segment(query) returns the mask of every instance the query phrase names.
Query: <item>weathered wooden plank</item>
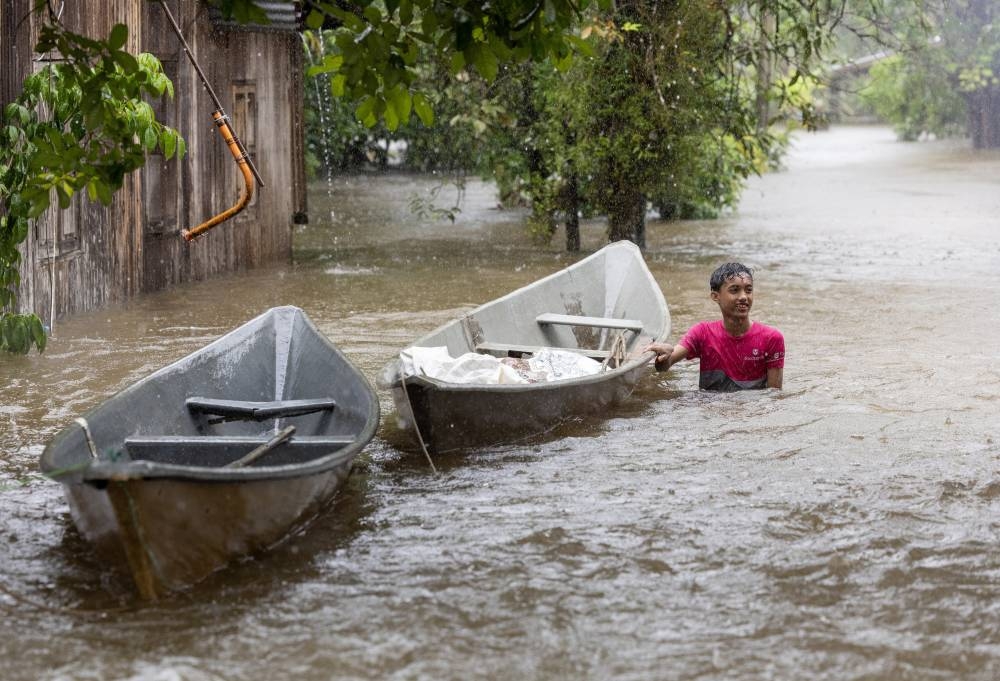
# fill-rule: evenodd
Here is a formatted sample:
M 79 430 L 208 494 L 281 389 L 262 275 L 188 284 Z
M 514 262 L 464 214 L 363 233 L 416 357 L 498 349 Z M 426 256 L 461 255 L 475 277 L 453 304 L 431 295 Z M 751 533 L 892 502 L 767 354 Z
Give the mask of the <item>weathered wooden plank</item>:
M 31 240 L 22 250 L 20 308 L 48 317 L 50 300 L 54 299 L 56 316 L 92 309 L 179 283 L 288 260 L 291 255 L 291 217 L 305 206 L 304 148 L 302 141 L 302 96 L 299 79 L 287 75 L 301 73 L 301 47 L 295 33 L 240 31 L 237 40 L 231 31 L 217 28 L 200 13 L 199 4 L 167 0 L 223 105 L 231 112 L 233 84 L 252 85 L 256 110 L 255 159 L 269 187 L 259 193 L 253 206 L 235 219 L 216 228 L 194 244 L 188 245 L 175 235 L 182 228 L 194 226 L 235 203 L 243 182 L 234 161 L 210 120 L 214 104 L 184 57 L 159 4 L 140 0 L 110 0 L 100 3 L 67 3 L 62 20 L 68 29 L 92 36 L 106 36 L 116 22 L 130 25 L 129 50 L 154 52 L 174 76 L 175 100 L 158 106 L 158 118 L 180 130 L 187 140 L 190 155 L 165 167 L 162 161 L 130 176 L 110 207 L 89 204 L 83 196 L 74 202 L 73 212 L 51 211 L 38 221 Z M 29 70 L 39 22 L 31 16 L 15 29 L 13 23 L 30 14 L 31 0 L 8 0 L 0 12 L 0 55 L 5 67 L 0 75 L 0 96 L 13 98 Z M 64 249 L 48 247 L 63 230 L 77 234 L 76 243 Z M 149 194 L 158 194 L 168 192 L 166 215 L 174 214 L 172 222 L 163 222 L 162 204 L 153 209 Z
M 259 420 L 304 415 L 321 411 L 329 411 L 336 408 L 336 402 L 331 398 L 301 399 L 266 401 L 256 401 L 234 400 L 200 397 L 188 397 L 185 402 L 189 411 L 212 415 L 242 417 Z
M 555 313 L 544 313 L 536 316 L 536 322 L 541 324 L 579 326 L 614 329 L 622 329 L 638 331 L 643 328 L 643 323 L 638 320 L 559 314 Z

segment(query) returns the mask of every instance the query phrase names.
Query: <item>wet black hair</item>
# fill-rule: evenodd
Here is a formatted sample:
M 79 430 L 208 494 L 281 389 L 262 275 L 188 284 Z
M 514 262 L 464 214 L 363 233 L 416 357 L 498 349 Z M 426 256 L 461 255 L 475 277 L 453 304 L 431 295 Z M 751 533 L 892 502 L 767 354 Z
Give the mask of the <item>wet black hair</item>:
M 719 292 L 724 282 L 737 277 L 746 277 L 753 281 L 753 271 L 749 267 L 737 262 L 732 262 L 721 265 L 713 272 L 710 278 L 710 290 Z

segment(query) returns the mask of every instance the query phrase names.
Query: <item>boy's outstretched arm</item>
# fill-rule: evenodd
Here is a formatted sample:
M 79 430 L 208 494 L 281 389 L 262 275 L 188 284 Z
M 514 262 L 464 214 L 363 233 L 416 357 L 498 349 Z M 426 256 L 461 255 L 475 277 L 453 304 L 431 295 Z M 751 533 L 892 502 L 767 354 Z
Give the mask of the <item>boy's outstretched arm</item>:
M 688 356 L 688 352 L 687 348 L 679 344 L 674 346 L 664 343 L 651 343 L 645 347 L 643 351 L 652 351 L 656 353 L 654 360 L 654 365 L 657 371 L 666 371 L 674 364 L 684 359 Z
M 783 380 L 783 368 L 771 368 L 767 369 L 767 388 L 781 389 Z

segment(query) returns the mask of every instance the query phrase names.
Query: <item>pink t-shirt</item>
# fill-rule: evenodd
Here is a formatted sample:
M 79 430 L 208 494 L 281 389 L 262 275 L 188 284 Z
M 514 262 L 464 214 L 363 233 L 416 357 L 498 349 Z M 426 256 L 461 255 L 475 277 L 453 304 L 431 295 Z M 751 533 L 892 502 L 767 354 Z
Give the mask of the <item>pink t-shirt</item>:
M 728 391 L 745 389 L 766 388 L 768 368 L 783 368 L 785 356 L 784 338 L 778 329 L 754 321 L 748 332 L 738 337 L 733 337 L 726 331 L 722 320 L 694 324 L 679 342 L 688 350 L 688 359 L 700 359 L 699 389 Z

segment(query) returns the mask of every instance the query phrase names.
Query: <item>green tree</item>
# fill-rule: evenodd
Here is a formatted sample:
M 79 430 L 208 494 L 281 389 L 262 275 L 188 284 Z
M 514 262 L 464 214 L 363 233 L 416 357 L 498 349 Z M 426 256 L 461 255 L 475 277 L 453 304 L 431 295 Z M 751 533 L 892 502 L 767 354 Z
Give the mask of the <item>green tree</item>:
M 991 0 L 958 0 L 944 4 L 939 13 L 942 41 L 946 50 L 955 57 L 958 89 L 965 100 L 968 108 L 968 131 L 976 148 L 1000 148 L 1000 8 Z
M 870 106 L 879 117 L 891 122 L 899 138 L 905 141 L 916 140 L 926 133 L 942 136 L 961 134 L 965 131 L 966 103 L 954 86 L 949 67 L 942 61 L 948 59 L 943 51 L 922 51 L 918 54 L 891 56 L 871 66 L 868 83 L 861 93 L 862 100 Z
M 937 0 L 921 3 L 898 0 L 890 7 L 902 20 L 895 54 L 872 69 L 862 97 L 886 120 L 893 124 L 902 139 L 915 139 L 925 132 L 938 135 L 969 134 L 975 148 L 1000 148 L 1000 8 L 991 0 Z
M 5 108 L 0 125 L 0 323 L 0 349 L 24 354 L 33 346 L 44 351 L 46 337 L 38 316 L 13 312 L 18 281 L 19 245 L 26 238 L 30 222 L 48 208 L 54 196 L 60 208 L 67 208 L 73 195 L 85 189 L 90 199 L 108 204 L 128 173 L 143 165 L 147 153 L 159 148 L 167 158 L 184 153 L 184 142 L 176 131 L 158 122 L 145 98 L 172 95 L 172 84 L 164 75 L 157 59 L 149 54 L 132 55 L 123 49 L 129 32 L 125 25 L 116 25 L 105 40 L 90 39 L 64 30 L 55 20 L 43 25 L 35 51 L 42 53 L 56 52 L 64 58 L 27 77 L 21 95 Z
M 367 156 L 372 146 L 371 139 L 374 132 L 357 119 L 350 104 L 343 99 L 332 95 L 328 74 L 309 75 L 309 70 L 321 62 L 327 51 L 330 35 L 323 31 L 308 31 L 303 34 L 304 49 L 306 56 L 306 71 L 301 75 L 304 79 L 304 108 L 307 175 L 311 178 L 321 175 L 328 178 L 334 173 L 359 168 L 367 162 Z
M 448 63 L 454 75 L 471 66 L 487 82 L 494 81 L 503 63 L 570 59 L 575 51 L 586 47 L 573 30 L 575 23 L 591 4 L 590 0 L 515 0 L 493 3 L 456 0 L 445 4 L 434 0 L 361 0 L 350 5 L 313 0 L 306 22 L 311 29 L 330 28 L 334 35 L 334 47 L 311 73 L 329 73 L 332 92 L 356 103 L 355 115 L 370 127 L 382 119 L 391 132 L 410 119 L 413 112 L 428 126 L 433 122 L 434 114 L 429 95 L 418 87 L 422 54 L 428 49 Z M 253 5 L 252 0 L 222 0 L 223 7 L 236 13 L 239 6 Z M 607 7 L 611 0 L 598 0 L 597 5 Z
M 533 208 L 532 233 L 550 237 L 560 212 L 567 220 L 567 246 L 572 249 L 579 243 L 573 232 L 576 213 L 594 210 L 609 216 L 609 239 L 631 238 L 642 244 L 647 206 L 651 203 L 666 217 L 710 217 L 736 202 L 746 176 L 764 170 L 779 154 L 786 137 L 778 123 L 814 126 L 818 121 L 810 95 L 820 57 L 833 43 L 833 32 L 845 16 L 844 5 L 807 0 L 707 3 L 689 0 L 654 3 L 620 1 L 612 10 L 593 13 L 583 25 L 581 37 L 591 38 L 592 54 L 579 56 L 558 73 L 551 65 L 520 72 L 499 96 L 515 123 L 497 134 L 503 141 L 503 151 L 493 153 L 495 174 L 503 189 L 527 194 Z
M 19 245 L 27 237 L 29 222 L 46 210 L 54 193 L 63 209 L 75 193 L 86 189 L 90 199 L 108 203 L 127 175 L 144 164 L 146 154 L 159 147 L 166 157 L 183 153 L 183 139 L 173 130 L 157 122 L 145 97 L 159 97 L 173 89 L 154 57 L 125 52 L 128 28 L 118 24 L 104 40 L 89 38 L 63 29 L 47 0 L 35 0 L 35 12 L 48 17 L 35 51 L 53 54 L 56 63 L 27 79 L 21 96 L 5 108 L 0 126 L 0 309 L 0 349 L 17 352 L 45 348 L 45 333 L 37 316 L 13 313 L 18 284 Z M 494 78 L 503 60 L 567 59 L 579 40 L 569 29 L 590 0 L 509 1 L 501 3 L 479 3 L 463 0 L 441 3 L 431 0 L 361 0 L 352 4 L 311 1 L 307 22 L 314 29 L 327 24 L 333 31 L 333 46 L 314 72 L 328 74 L 332 93 L 356 102 L 355 117 L 370 128 L 381 120 L 390 131 L 409 121 L 412 111 L 428 125 L 435 117 L 430 96 L 411 89 L 419 71 L 421 57 L 429 52 L 447 60 L 453 73 L 471 64 L 486 80 Z M 240 22 L 267 23 L 267 14 L 256 0 L 201 0 Z

